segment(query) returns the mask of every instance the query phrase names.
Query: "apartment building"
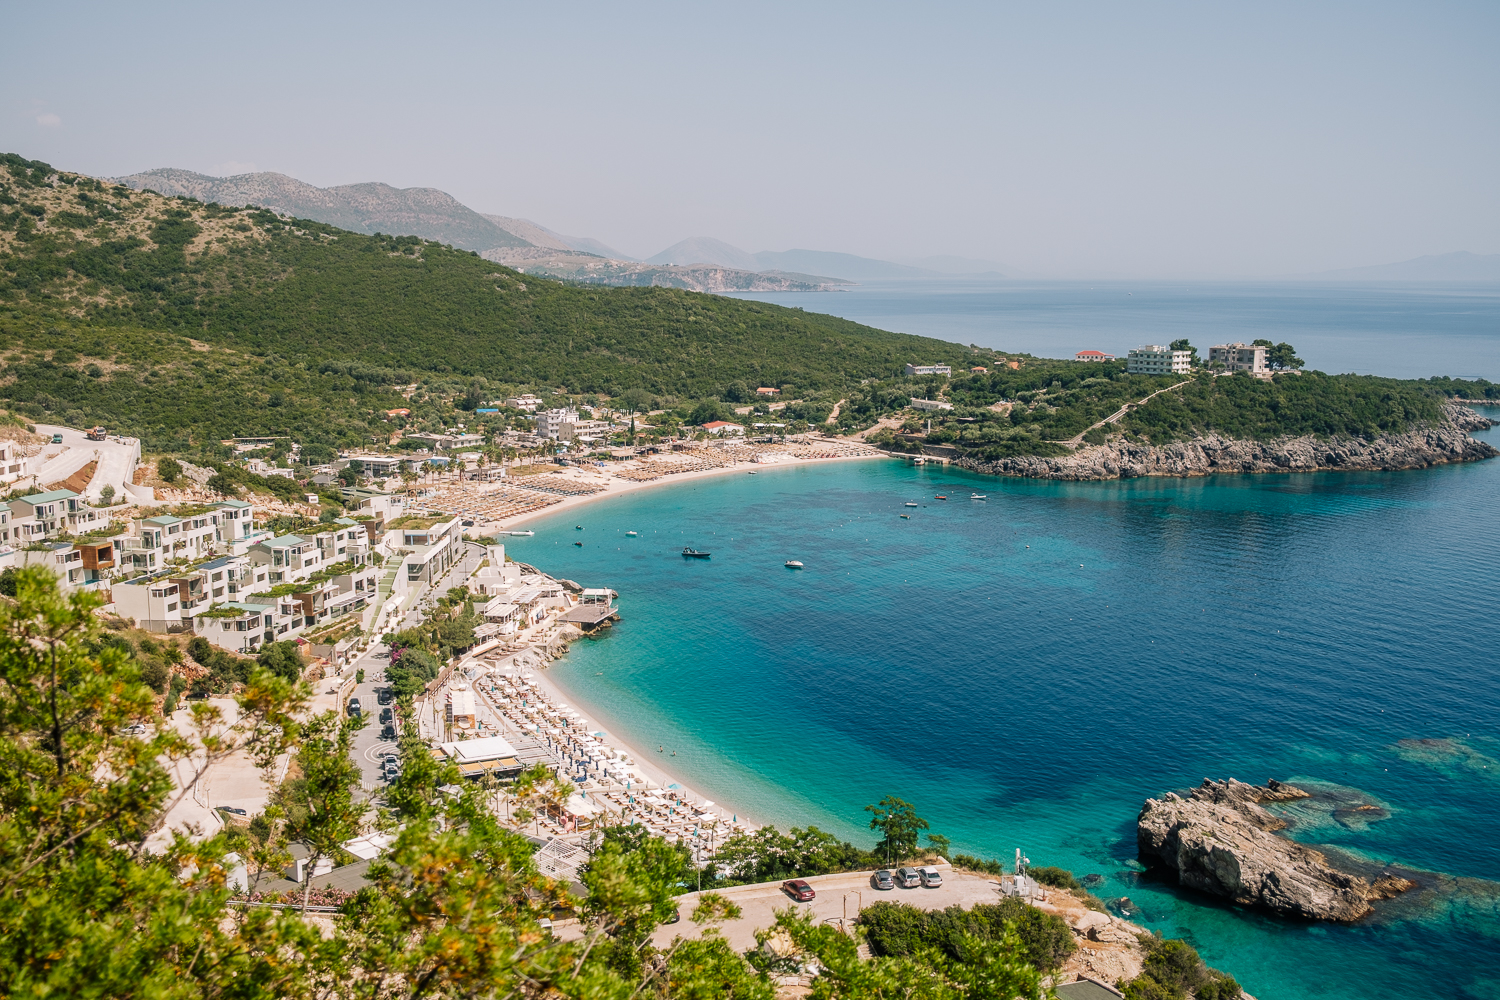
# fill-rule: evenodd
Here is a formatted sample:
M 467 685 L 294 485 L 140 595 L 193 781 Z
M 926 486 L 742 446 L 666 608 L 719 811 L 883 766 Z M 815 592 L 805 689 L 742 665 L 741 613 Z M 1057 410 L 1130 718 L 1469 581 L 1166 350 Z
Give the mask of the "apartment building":
M 1153 375 L 1168 374 L 1186 374 L 1191 371 L 1192 353 L 1186 350 L 1175 350 L 1159 345 L 1147 345 L 1129 350 L 1127 361 L 1127 369 L 1128 373 Z
M 536 413 L 536 436 L 553 440 L 571 441 L 574 436 L 579 419 L 578 410 L 571 408 L 556 408 Z
M 905 374 L 909 376 L 932 375 L 951 375 L 951 366 L 945 364 L 919 365 L 909 363 L 905 364 Z
M 70 517 L 76 517 L 80 511 L 88 509 L 85 500 L 72 490 L 62 489 L 23 496 L 9 502 L 11 539 L 12 544 L 24 545 L 43 540 L 72 529 Z
M 9 484 L 14 483 L 24 477 L 24 471 L 26 464 L 26 457 L 22 455 L 18 444 L 14 441 L 0 440 L 0 483 Z
M 1219 363 L 1231 371 L 1242 371 L 1255 375 L 1268 374 L 1267 349 L 1264 345 L 1247 345 L 1242 342 L 1212 346 L 1209 351 L 1209 364 Z

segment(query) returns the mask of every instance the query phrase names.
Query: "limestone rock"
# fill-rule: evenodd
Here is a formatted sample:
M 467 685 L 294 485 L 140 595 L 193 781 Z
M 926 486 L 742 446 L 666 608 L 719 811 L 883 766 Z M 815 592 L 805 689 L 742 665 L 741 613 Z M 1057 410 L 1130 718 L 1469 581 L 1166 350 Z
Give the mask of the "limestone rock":
M 985 462 L 965 456 L 954 464 L 982 473 L 1060 480 L 1098 480 L 1152 476 L 1188 477 L 1220 473 L 1302 472 L 1323 470 L 1376 471 L 1422 468 L 1440 464 L 1487 459 L 1500 453 L 1488 444 L 1469 437 L 1469 431 L 1491 426 L 1491 422 L 1466 406 L 1445 403 L 1442 422 L 1372 439 L 1304 436 L 1261 441 L 1229 438 L 1214 434 L 1159 446 L 1120 441 L 1098 446 L 1085 446 L 1070 454 L 1053 458 L 1022 456 Z
M 1266 810 L 1261 803 L 1307 797 L 1309 793 L 1274 780 L 1262 788 L 1231 779 L 1218 782 L 1207 779 L 1186 799 L 1174 793 L 1146 801 L 1138 819 L 1138 847 L 1143 862 L 1157 861 L 1174 870 L 1183 885 L 1292 917 L 1346 921 L 1357 920 L 1370 910 L 1370 899 L 1384 898 L 1403 889 L 1385 879 L 1373 887 L 1364 878 L 1332 868 L 1322 853 L 1274 833 L 1286 824 Z

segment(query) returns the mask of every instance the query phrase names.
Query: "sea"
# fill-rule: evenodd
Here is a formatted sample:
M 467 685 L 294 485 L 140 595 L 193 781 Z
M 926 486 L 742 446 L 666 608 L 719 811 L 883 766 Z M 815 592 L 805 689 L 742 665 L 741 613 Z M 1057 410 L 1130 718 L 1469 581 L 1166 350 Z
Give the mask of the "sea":
M 833 293 L 739 293 L 735 296 L 835 315 L 882 329 L 1041 357 L 1072 358 L 1078 350 L 1096 350 L 1124 357 L 1130 348 L 1188 338 L 1204 357 L 1212 344 L 1261 339 L 1291 343 L 1312 370 L 1412 378 L 1440 375 L 1500 380 L 1500 284 L 1263 282 L 1007 281 L 971 277 L 869 281 Z
M 619 591 L 622 622 L 552 665 L 549 675 L 614 734 L 636 746 L 676 752 L 662 763 L 696 789 L 760 822 L 820 828 L 867 846 L 875 841 L 864 807 L 892 794 L 905 800 L 961 853 L 1067 867 L 1142 925 L 1188 942 L 1259 998 L 1500 997 L 1500 654 L 1495 639 L 1500 551 L 1500 460 L 1403 472 L 1235 476 L 1072 483 L 986 477 L 937 466 L 878 459 L 745 470 L 626 494 L 531 523 L 535 537 L 508 539 L 508 554 L 557 575 Z M 1289 811 L 1293 836 L 1374 868 L 1396 863 L 1420 886 L 1352 926 L 1277 918 L 1176 886 L 1138 862 L 1134 823 L 1145 798 L 1192 788 L 1207 777 L 1291 781 L 1317 794 Z M 1394 374 L 1416 362 L 1434 374 L 1499 374 L 1496 292 L 1378 292 L 1425 318 L 1376 320 L 1368 302 L 1321 334 L 1316 315 L 1343 315 L 1325 298 L 1297 317 L 1301 286 L 1277 294 L 1235 288 L 1218 305 L 1197 285 L 1178 293 L 1211 344 L 1261 331 L 1251 317 L 1284 315 L 1282 333 L 1314 367 Z M 1021 332 L 992 346 L 1044 354 L 1127 347 L 1167 321 L 1164 289 L 1137 323 L 1133 305 L 1100 305 L 1097 325 L 1036 287 L 984 322 L 1019 322 Z M 902 302 L 897 295 L 858 318 L 943 312 L 940 302 Z M 1341 337 L 1364 338 L 1358 364 L 1319 359 Z M 911 322 L 908 330 L 986 344 L 976 335 Z M 1429 343 L 1397 350 L 1402 330 L 1429 331 Z M 707 561 L 680 557 L 687 545 L 713 552 Z M 1475 435 L 1500 445 L 1500 428 Z

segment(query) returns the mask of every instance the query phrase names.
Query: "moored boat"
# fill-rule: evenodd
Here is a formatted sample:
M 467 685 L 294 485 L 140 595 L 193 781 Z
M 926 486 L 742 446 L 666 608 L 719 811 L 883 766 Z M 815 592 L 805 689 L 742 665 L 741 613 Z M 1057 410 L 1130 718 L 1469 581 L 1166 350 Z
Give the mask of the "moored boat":
M 681 555 L 686 558 L 696 558 L 703 559 L 710 558 L 711 552 L 697 550 L 690 547 L 683 547 Z
M 946 501 L 949 498 L 945 495 L 935 495 L 934 499 Z
M 801 561 L 793 560 L 789 560 L 784 564 L 786 568 L 795 569 L 802 569 L 804 565 Z

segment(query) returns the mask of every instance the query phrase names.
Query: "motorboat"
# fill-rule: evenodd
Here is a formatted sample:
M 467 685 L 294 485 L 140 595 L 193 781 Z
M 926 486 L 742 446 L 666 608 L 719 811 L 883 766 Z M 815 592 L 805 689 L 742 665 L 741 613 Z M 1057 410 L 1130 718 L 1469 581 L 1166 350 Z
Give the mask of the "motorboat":
M 801 561 L 793 560 L 789 560 L 784 564 L 786 568 L 793 569 L 801 569 L 805 566 Z
M 906 507 L 913 508 L 920 506 L 915 502 L 906 502 L 905 505 Z
M 946 501 L 949 498 L 945 495 L 935 495 L 934 499 Z
M 534 537 L 534 531 L 528 530 L 513 530 L 499 532 L 497 533 L 513 537 Z
M 754 475 L 758 474 L 757 471 L 752 470 L 746 473 L 750 475 Z
M 706 559 L 711 557 L 711 553 L 706 551 L 700 551 L 690 547 L 684 547 L 681 554 L 685 558 L 693 558 Z
M 970 499 L 973 500 L 987 500 L 987 495 L 972 493 Z
M 575 541 L 573 544 L 578 547 L 582 547 L 583 545 L 584 544 L 580 541 Z
M 627 537 L 638 537 L 638 532 L 634 531 L 635 530 L 631 530 L 626 532 Z
M 902 518 L 906 519 L 910 519 L 911 515 L 903 513 L 903 514 L 898 515 Z
M 580 525 L 575 525 L 575 530 L 584 530 L 584 526 Z
M 918 456 L 913 459 L 913 465 L 925 465 L 926 461 L 925 457 Z

